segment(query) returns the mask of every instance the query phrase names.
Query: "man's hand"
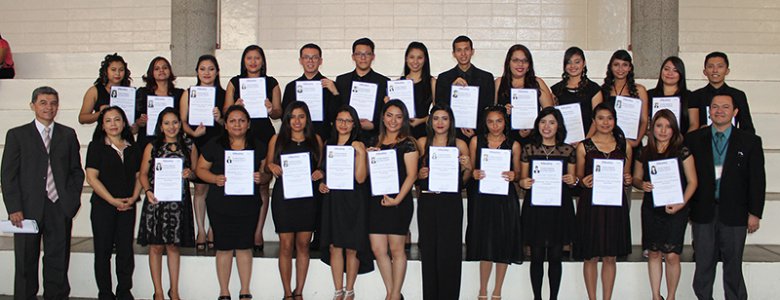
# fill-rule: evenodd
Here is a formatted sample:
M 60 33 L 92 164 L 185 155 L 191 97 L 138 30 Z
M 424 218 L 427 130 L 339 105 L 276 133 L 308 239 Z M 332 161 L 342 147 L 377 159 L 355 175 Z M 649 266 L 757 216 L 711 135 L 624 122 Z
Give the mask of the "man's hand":
M 9 216 L 9 219 L 13 225 L 19 228 L 22 228 L 22 221 L 24 220 L 24 216 L 22 211 L 18 211 L 18 212 L 11 213 Z
M 751 234 L 755 232 L 759 229 L 760 225 L 760 218 L 751 214 L 749 214 L 748 225 L 748 233 L 752 233 Z

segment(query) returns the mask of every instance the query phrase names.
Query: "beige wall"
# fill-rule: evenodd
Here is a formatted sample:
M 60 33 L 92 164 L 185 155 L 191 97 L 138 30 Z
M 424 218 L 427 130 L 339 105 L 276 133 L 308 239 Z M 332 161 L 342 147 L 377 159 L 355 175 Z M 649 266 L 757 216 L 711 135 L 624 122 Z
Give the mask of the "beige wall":
M 170 42 L 170 24 L 171 8 L 170 1 L 150 0 L 0 0 L 0 33 L 9 41 L 14 52 L 57 53 L 82 52 L 168 51 Z
M 780 1 L 774 0 L 751 0 L 745 1 L 723 0 L 681 0 L 679 11 L 680 17 L 679 44 L 681 52 L 707 52 L 718 50 L 734 53 L 780 53 Z
M 242 49 L 247 45 L 257 43 L 269 50 L 296 49 L 307 42 L 316 42 L 327 49 L 348 49 L 356 38 L 367 36 L 375 40 L 378 47 L 389 49 L 404 49 L 410 41 L 417 40 L 424 42 L 430 49 L 448 49 L 453 38 L 462 34 L 469 35 L 477 44 L 478 49 L 506 49 L 513 44 L 521 42 L 533 50 L 562 50 L 572 45 L 578 45 L 585 49 L 608 50 L 626 47 L 628 39 L 628 0 L 491 0 L 469 1 L 406 0 L 384 1 L 354 0 L 313 0 L 291 1 L 263 0 L 223 0 L 221 17 L 222 33 L 222 50 Z

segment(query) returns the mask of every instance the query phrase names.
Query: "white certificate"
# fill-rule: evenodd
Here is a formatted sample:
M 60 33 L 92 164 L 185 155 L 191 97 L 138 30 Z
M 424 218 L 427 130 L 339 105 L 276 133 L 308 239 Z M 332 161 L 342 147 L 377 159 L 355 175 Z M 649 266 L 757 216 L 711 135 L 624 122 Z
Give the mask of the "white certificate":
M 677 120 L 678 126 L 680 126 L 681 106 L 681 102 L 679 97 L 653 97 L 653 105 L 651 109 L 652 113 L 650 117 L 652 119 L 658 111 L 665 109 L 669 110 L 673 113 Z
M 377 196 L 395 194 L 399 193 L 398 167 L 397 165 L 396 150 L 383 150 L 381 151 L 372 151 L 368 152 L 369 167 L 372 195 Z
M 534 181 L 531 190 L 531 195 L 532 205 L 537 206 L 561 206 L 562 186 L 563 162 L 556 160 L 533 160 L 531 164 L 531 177 Z
M 264 101 L 269 98 L 266 93 L 266 77 L 260 77 L 258 78 L 239 78 L 240 92 L 240 98 L 243 100 L 245 109 L 249 112 L 251 118 L 268 118 L 268 112 Z
M 523 89 L 511 88 L 511 102 L 512 106 L 511 115 L 511 121 L 512 129 L 530 129 L 534 128 L 534 122 L 539 111 L 537 103 L 537 89 Z
M 428 190 L 434 192 L 459 192 L 459 182 L 460 178 L 459 165 L 459 151 L 457 147 L 439 147 L 431 146 L 429 149 L 429 155 L 428 165 L 429 169 L 428 184 Z
M 354 187 L 354 172 L 355 150 L 352 146 L 338 146 L 328 145 L 326 148 L 326 180 L 328 188 L 332 190 L 352 190 Z
M 627 139 L 637 139 L 638 135 L 640 118 L 642 110 L 642 101 L 641 99 L 622 96 L 617 96 L 615 102 L 615 108 L 617 115 L 617 124 L 623 131 Z
M 254 150 L 243 150 L 239 151 L 227 150 L 225 152 L 225 174 L 226 180 L 224 188 L 225 190 L 225 195 L 254 195 Z
M 365 119 L 371 121 L 373 121 L 374 112 L 376 103 L 376 99 L 378 87 L 377 84 L 371 83 L 353 81 L 351 91 L 349 105 L 355 109 L 358 115 L 359 119 Z
M 190 86 L 188 121 L 189 125 L 198 126 L 202 123 L 205 126 L 214 126 L 213 108 L 216 107 L 216 92 L 215 87 L 205 86 Z
M 592 205 L 615 206 L 622 206 L 622 197 L 624 192 L 623 187 L 623 160 L 613 159 L 594 159 L 593 165 L 594 167 L 593 176 Z
M 311 181 L 311 175 L 310 156 L 308 152 L 302 153 L 280 155 L 282 171 L 282 178 L 284 197 L 286 199 L 290 199 L 312 197 L 313 193 Z
M 405 105 L 408 111 L 409 118 L 415 118 L 416 114 L 415 109 L 414 86 L 414 82 L 411 80 L 392 80 L 387 82 L 387 94 L 390 99 L 398 99 L 402 101 Z
M 322 83 L 318 80 L 313 80 L 309 81 L 296 81 L 296 100 L 301 101 L 306 103 L 309 109 L 311 115 L 312 121 L 323 121 L 323 90 Z
M 648 164 L 650 176 L 650 180 L 653 186 L 652 193 L 655 207 L 684 203 L 683 191 L 679 171 L 678 160 L 675 158 L 661 160 L 649 161 Z
M 12 224 L 10 220 L 0 220 L 0 231 L 7 233 L 27 233 L 34 234 L 39 232 L 38 226 L 36 221 L 31 219 L 22 220 L 21 228 L 17 227 Z
M 147 136 L 154 136 L 158 118 L 160 113 L 167 107 L 174 107 L 174 101 L 173 97 L 165 96 L 147 96 L 147 115 L 148 119 L 147 121 L 146 132 Z
M 509 182 L 502 177 L 502 173 L 510 170 L 511 150 L 501 149 L 489 149 L 483 148 L 481 151 L 481 156 L 479 159 L 481 160 L 480 169 L 485 172 L 485 177 L 479 181 L 479 192 L 485 194 L 508 195 Z
M 569 144 L 581 141 L 585 139 L 584 127 L 582 117 L 580 103 L 574 103 L 570 104 L 555 106 L 561 112 L 567 132 L 565 143 Z
M 473 129 L 477 128 L 477 123 L 479 96 L 479 86 L 459 86 L 453 85 L 451 90 L 450 101 L 451 108 L 452 108 L 455 121 L 455 127 L 460 128 L 468 128 Z
M 154 158 L 154 188 L 153 192 L 155 197 L 158 201 L 182 201 L 182 194 L 183 182 L 182 178 L 183 166 L 183 160 L 180 158 Z
M 130 125 L 134 124 L 136 119 L 135 112 L 136 97 L 136 92 L 135 88 L 130 87 L 116 86 L 112 86 L 110 96 L 110 106 L 117 106 L 122 109 L 125 113 L 127 118 Z

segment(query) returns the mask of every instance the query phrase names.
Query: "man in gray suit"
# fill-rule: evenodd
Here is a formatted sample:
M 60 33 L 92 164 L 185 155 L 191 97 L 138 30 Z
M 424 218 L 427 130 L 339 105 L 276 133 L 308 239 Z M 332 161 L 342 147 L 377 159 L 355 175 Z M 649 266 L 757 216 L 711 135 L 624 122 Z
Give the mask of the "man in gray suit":
M 38 264 L 42 238 L 44 247 L 43 286 L 45 299 L 67 299 L 70 292 L 68 273 L 72 220 L 80 206 L 80 199 L 84 178 L 79 152 L 80 146 L 75 131 L 71 128 L 54 122 L 58 110 L 59 102 L 57 91 L 50 87 L 39 87 L 33 91 L 30 107 L 36 113 L 33 122 L 11 129 L 7 133 L 0 174 L 4 201 L 11 223 L 20 228 L 24 219 L 31 219 L 37 222 L 39 229 L 38 234 L 14 234 L 15 268 L 14 299 L 35 299 L 39 289 L 38 276 Z

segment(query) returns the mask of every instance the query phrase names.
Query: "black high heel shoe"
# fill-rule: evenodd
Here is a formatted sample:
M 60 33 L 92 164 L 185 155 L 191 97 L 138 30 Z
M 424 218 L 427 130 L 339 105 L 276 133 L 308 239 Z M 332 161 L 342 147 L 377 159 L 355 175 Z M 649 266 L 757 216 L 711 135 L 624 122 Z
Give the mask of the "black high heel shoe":
M 252 294 L 240 294 L 239 297 L 239 299 L 251 299 L 253 298 Z
M 264 244 L 260 244 L 260 245 L 255 244 L 253 248 L 254 252 L 262 252 L 264 249 Z
M 227 295 L 221 295 L 223 296 L 219 296 L 217 300 L 231 300 L 231 296 Z

